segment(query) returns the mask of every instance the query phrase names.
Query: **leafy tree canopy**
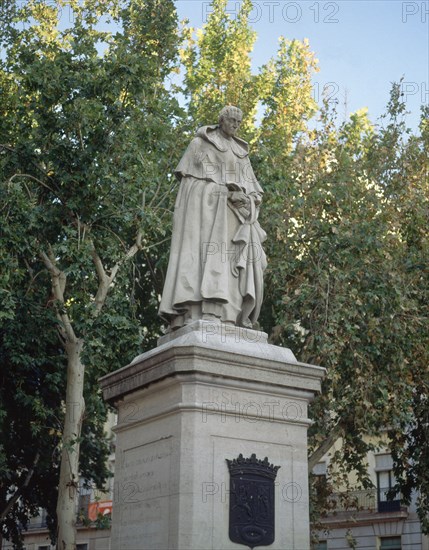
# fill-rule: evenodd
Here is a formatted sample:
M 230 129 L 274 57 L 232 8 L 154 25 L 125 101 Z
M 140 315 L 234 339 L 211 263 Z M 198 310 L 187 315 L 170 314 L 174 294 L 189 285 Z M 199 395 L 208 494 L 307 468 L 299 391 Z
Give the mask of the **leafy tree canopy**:
M 107 449 L 101 434 L 105 410 L 97 388 L 98 376 L 124 365 L 143 348 L 152 347 L 159 329 L 156 313 L 167 257 L 175 184 L 172 171 L 188 140 L 190 130 L 216 121 L 218 111 L 227 103 L 239 104 L 245 114 L 242 136 L 252 142 L 252 162 L 265 191 L 261 223 L 268 233 L 266 291 L 262 322 L 273 343 L 290 347 L 300 359 L 327 367 L 322 395 L 313 402 L 310 438 L 310 464 L 315 463 L 340 435 L 343 443 L 333 457 L 339 477 L 356 470 L 363 486 L 369 483 L 364 459 L 372 440 L 389 433 L 397 476 L 406 501 L 414 488 L 420 491 L 419 514 L 427 529 L 429 456 L 427 444 L 428 360 L 428 111 L 423 109 L 420 131 L 414 136 L 406 126 L 406 112 L 399 85 L 394 85 L 386 114 L 375 126 L 361 109 L 339 126 L 334 105 L 327 102 L 319 109 L 312 96 L 311 79 L 318 66 L 307 42 L 281 38 L 277 55 L 255 74 L 251 70 L 251 52 L 256 38 L 247 21 L 253 3 L 244 0 L 236 20 L 226 15 L 226 0 L 215 0 L 206 27 L 196 32 L 186 26 L 179 33 L 173 2 L 156 0 L 57 2 L 74 10 L 74 21 L 66 29 L 51 1 L 31 0 L 25 4 L 8 0 L 1 14 L 0 43 L 6 52 L 0 60 L 0 182 L 2 218 L 1 277 L 2 381 L 0 422 L 6 437 L 0 452 L 0 503 L 5 515 L 1 532 L 18 542 L 18 526 L 43 505 L 55 517 L 56 484 L 61 488 L 60 462 L 71 448 L 81 452 L 80 470 L 85 478 L 102 486 L 107 473 L 101 466 Z M 74 401 L 65 394 L 75 373 L 83 380 L 76 424 L 70 423 Z M 169 78 L 177 69 L 181 57 L 186 109 L 180 108 Z
M 0 61 L 1 102 L 0 109 L 0 158 L 2 222 L 1 273 L 2 382 L 0 420 L 5 441 L 0 450 L 2 464 L 0 502 L 6 520 L 2 522 L 2 534 L 18 543 L 20 526 L 41 506 L 48 509 L 51 518 L 55 518 L 56 485 L 77 488 L 78 471 L 71 472 L 71 479 L 59 478 L 59 464 L 83 453 L 78 470 L 84 478 L 100 487 L 105 482 L 107 443 L 102 433 L 106 411 L 96 382 L 100 375 L 122 366 L 152 341 L 157 307 L 158 260 L 168 236 L 173 184 L 171 170 L 180 138 L 176 122 L 182 111 L 166 89 L 166 80 L 176 64 L 177 45 L 176 20 L 173 2 L 137 1 L 125 3 L 88 0 L 57 3 L 32 0 L 26 3 L 6 2 L 0 39 L 5 52 Z M 57 7 L 72 7 L 75 19 L 65 29 Z M 115 32 L 103 31 L 98 23 L 101 17 L 114 23 Z

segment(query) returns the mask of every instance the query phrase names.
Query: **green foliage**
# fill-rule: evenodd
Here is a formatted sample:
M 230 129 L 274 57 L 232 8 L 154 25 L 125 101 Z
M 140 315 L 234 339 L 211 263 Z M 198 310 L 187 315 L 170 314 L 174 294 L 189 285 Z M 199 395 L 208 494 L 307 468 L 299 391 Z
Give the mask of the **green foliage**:
M 302 42 L 297 40 L 290 41 L 281 36 L 277 59 L 272 59 L 262 69 L 260 77 L 261 97 L 265 109 L 259 132 L 258 150 L 264 148 L 271 158 L 275 157 L 277 162 L 281 159 L 286 160 L 292 149 L 294 141 L 300 133 L 306 132 L 308 120 L 314 115 L 317 109 L 317 105 L 312 95 L 312 84 L 311 79 L 313 72 L 318 70 L 317 63 L 306 39 Z
M 260 223 L 268 233 L 266 249 L 269 260 L 261 321 L 272 342 L 292 348 L 299 359 L 328 367 L 322 395 L 313 402 L 309 449 L 314 450 L 339 428 L 344 437 L 333 458 L 339 480 L 345 482 L 353 470 L 364 487 L 369 485 L 364 455 L 389 431 L 396 473 L 405 501 L 410 501 L 412 489 L 420 490 L 419 515 L 426 528 L 429 489 L 428 420 L 428 197 L 427 165 L 429 141 L 428 108 L 423 110 L 419 136 L 407 130 L 400 85 L 394 85 L 385 117 L 375 127 L 361 109 L 338 128 L 335 107 L 325 103 L 313 130 L 307 124 L 317 109 L 311 94 L 311 78 L 318 65 L 306 41 L 280 39 L 278 55 L 253 75 L 250 56 L 256 37 L 248 22 L 252 1 L 242 1 L 240 15 L 234 20 L 225 13 L 226 0 L 215 0 L 207 25 L 196 33 L 185 26 L 181 38 L 187 113 L 180 108 L 165 80 L 178 68 L 179 37 L 173 2 L 156 0 L 68 2 L 76 15 L 70 29 L 58 24 L 58 13 L 49 1 L 33 0 L 26 3 L 6 2 L 1 14 L 0 44 L 6 53 L 0 60 L 0 204 L 2 221 L 0 256 L 0 327 L 2 331 L 0 424 L 5 437 L 0 450 L 0 504 L 3 509 L 12 490 L 21 486 L 21 499 L 2 524 L 2 532 L 19 544 L 18 522 L 24 524 L 40 505 L 54 515 L 64 408 L 66 352 L 56 332 L 64 328 L 58 316 L 69 319 L 77 336 L 84 340 L 86 418 L 83 426 L 81 472 L 87 480 L 101 487 L 106 478 L 103 424 L 106 412 L 98 390 L 98 377 L 123 365 L 141 350 L 153 346 L 160 327 L 156 317 L 166 264 L 176 183 L 171 172 L 189 140 L 188 130 L 216 122 L 219 110 L 226 104 L 237 104 L 245 114 L 242 136 L 253 143 L 252 163 L 265 191 Z M 42 253 L 49 254 L 66 278 L 63 301 L 54 296 Z M 99 303 L 100 265 L 107 276 L 118 270 L 104 302 Z M 99 19 L 116 23 L 112 32 L 100 30 Z M 254 124 L 258 105 L 262 124 Z M 128 253 L 135 243 L 138 249 L 132 259 Z M 28 487 L 23 482 L 33 467 Z
M 250 135 L 254 129 L 254 121 L 258 97 L 257 79 L 251 74 L 251 62 L 250 55 L 257 35 L 248 25 L 248 17 L 252 8 L 252 2 L 247 0 L 242 1 L 238 15 L 234 20 L 226 12 L 227 0 L 214 0 L 207 24 L 194 35 L 194 29 L 188 28 L 184 30 L 185 45 L 181 52 L 185 71 L 185 92 L 190 97 L 189 114 L 193 123 L 196 127 L 217 122 L 217 115 L 224 105 L 235 105 L 241 108 L 243 112 L 242 132 L 244 136 Z
M 420 516 L 427 514 L 427 445 L 421 444 L 425 428 L 424 406 L 428 393 L 427 373 L 429 333 L 428 328 L 428 237 L 424 212 L 428 212 L 427 154 L 428 150 L 427 133 L 409 137 L 403 119 L 404 107 L 398 92 L 398 86 L 394 85 L 385 128 L 372 127 L 364 111 L 357 112 L 337 130 L 333 124 L 335 113 L 329 110 L 322 111 L 321 126 L 296 148 L 287 164 L 288 172 L 271 170 L 270 175 L 280 178 L 276 190 L 283 182 L 283 194 L 276 195 L 274 206 L 279 217 L 272 221 L 272 208 L 266 223 L 273 241 L 269 245 L 268 294 L 277 298 L 270 303 L 275 324 L 272 334 L 273 341 L 290 346 L 303 361 L 320 364 L 328 368 L 322 394 L 312 405 L 313 425 L 310 430 L 310 447 L 313 451 L 339 426 L 344 435 L 341 447 L 331 457 L 336 469 L 337 480 L 346 485 L 350 472 L 355 472 L 363 487 L 368 486 L 365 456 L 384 436 L 388 428 L 400 484 L 409 498 L 411 488 L 420 490 Z M 410 466 L 411 448 L 421 460 L 418 465 Z M 427 126 L 423 112 L 422 130 Z
M 0 498 L 2 511 L 10 496 L 9 491 L 13 488 L 21 487 L 21 499 L 16 505 L 13 513 L 7 516 L 2 529 L 15 544 L 19 545 L 18 521 L 26 525 L 29 514 L 37 515 L 39 506 L 42 501 L 52 518 L 56 502 L 55 486 L 58 475 L 57 449 L 61 432 L 61 419 L 59 415 L 61 408 L 61 395 L 64 387 L 63 354 L 56 337 L 55 333 L 46 334 L 46 338 L 39 337 L 44 333 L 46 325 L 55 323 L 51 310 L 40 305 L 34 311 L 34 315 L 29 315 L 29 309 L 35 306 L 37 289 L 30 289 L 26 297 L 24 287 L 23 292 L 15 295 L 16 303 L 13 311 L 8 307 L 9 318 L 0 322 L 2 336 L 0 356 L 1 363 L 0 418 L 0 428 L 2 435 L 0 450 L 1 473 Z M 32 467 L 35 471 L 28 485 L 24 487 L 24 481 Z
M 427 214 L 429 210 L 428 160 L 429 156 L 429 110 L 426 105 L 422 110 L 420 129 L 421 137 L 411 136 L 402 147 L 403 153 L 400 158 L 391 156 L 393 166 L 390 170 L 384 167 L 391 185 L 391 199 L 395 206 L 396 228 L 404 243 L 405 251 L 402 258 L 406 279 L 408 294 L 415 304 L 413 316 L 409 316 L 403 321 L 411 324 L 412 333 L 406 349 L 406 372 L 407 390 L 399 403 L 402 407 L 402 414 L 395 414 L 395 422 L 389 432 L 394 462 L 394 472 L 405 503 L 409 504 L 413 497 L 412 492 L 417 490 L 417 509 L 420 520 L 426 533 L 429 533 L 429 444 L 429 420 L 428 413 L 429 392 L 428 361 L 429 331 L 428 327 L 429 307 L 429 233 L 427 229 Z M 382 145 L 401 138 L 396 125 L 388 125 L 382 136 Z M 401 108 L 400 95 L 398 87 L 394 87 L 390 108 L 395 115 Z
M 2 464 L 0 506 L 3 510 L 11 494 L 22 485 L 38 451 L 40 455 L 29 485 L 21 491 L 21 498 L 2 524 L 2 534 L 18 543 L 20 526 L 43 505 L 54 518 L 60 442 L 64 413 L 66 351 L 57 335 L 65 329 L 58 317 L 69 320 L 76 335 L 84 341 L 82 359 L 86 367 L 85 382 L 86 411 L 81 444 L 81 475 L 100 489 L 109 475 L 105 465 L 108 448 L 103 432 L 106 410 L 96 382 L 100 376 L 122 366 L 153 341 L 159 330 L 154 280 L 161 286 L 158 263 L 165 252 L 173 198 L 171 168 L 177 160 L 176 146 L 180 141 L 176 122 L 183 112 L 167 90 L 164 81 L 175 67 L 178 44 L 177 24 L 173 2 L 155 0 L 124 2 L 69 1 L 74 13 L 74 23 L 66 29 L 58 20 L 59 10 L 49 2 L 35 0 L 21 5 L 9 2 L 4 13 L 0 40 L 6 51 L 0 62 L 0 81 L 3 99 L 0 106 L 0 206 L 2 214 L 1 272 L 2 384 L 0 420 L 5 438 L 0 454 Z M 66 278 L 63 300 L 52 294 L 52 280 L 42 256 L 47 254 Z M 99 301 L 100 269 L 108 276 L 118 269 L 104 301 Z M 98 30 L 100 17 L 116 22 L 115 33 Z M 128 253 L 134 244 L 134 261 Z
M 312 96 L 311 78 L 318 65 L 306 41 L 280 39 L 279 53 L 254 76 L 250 71 L 250 52 L 255 39 L 245 17 L 250 5 L 246 3 L 239 18 L 233 22 L 225 12 L 225 1 L 213 1 L 213 13 L 195 40 L 190 29 L 185 30 L 186 46 L 183 53 L 190 116 L 195 126 L 215 122 L 216 112 L 226 103 L 238 103 L 245 112 L 243 136 L 253 142 L 252 163 L 265 191 L 260 222 L 269 235 L 265 245 L 269 262 L 265 280 L 265 301 L 260 321 L 275 343 L 291 347 L 300 359 L 328 367 L 322 395 L 312 404 L 313 425 L 310 431 L 310 450 L 314 450 L 335 432 L 343 434 L 342 445 L 332 457 L 338 482 L 346 483 L 353 471 L 364 488 L 370 485 L 366 467 L 366 454 L 384 437 L 389 426 L 395 463 L 405 497 L 409 500 L 411 488 L 420 489 L 420 515 L 423 519 L 429 508 L 427 501 L 428 446 L 423 444 L 426 431 L 428 323 L 427 236 L 428 189 L 427 172 L 428 136 L 427 111 L 422 113 L 421 135 L 414 136 L 405 126 L 405 109 L 399 84 L 393 86 L 386 114 L 378 127 L 370 123 L 365 109 L 359 110 L 338 128 L 335 107 L 326 101 L 319 113 L 318 125 L 310 131 L 308 122 L 318 109 Z M 261 126 L 254 127 L 254 106 L 262 105 Z M 410 466 L 411 452 L 422 459 L 419 465 Z
M 185 45 L 181 51 L 184 68 L 185 91 L 189 100 L 188 110 L 193 126 L 215 123 L 217 114 L 223 106 L 230 104 L 239 106 L 243 112 L 241 135 L 252 142 L 259 138 L 258 148 L 276 149 L 286 155 L 290 152 L 293 140 L 299 132 L 305 131 L 307 121 L 315 112 L 317 107 L 312 95 L 311 75 L 318 67 L 307 41 L 281 39 L 277 59 L 272 59 L 256 75 L 251 72 L 251 54 L 257 35 L 249 26 L 248 17 L 252 9 L 252 2 L 248 0 L 242 2 L 237 16 L 233 18 L 226 12 L 227 0 L 214 0 L 207 24 L 200 30 L 185 27 L 183 34 Z M 255 120 L 258 104 L 264 106 L 265 110 L 261 126 L 256 129 Z

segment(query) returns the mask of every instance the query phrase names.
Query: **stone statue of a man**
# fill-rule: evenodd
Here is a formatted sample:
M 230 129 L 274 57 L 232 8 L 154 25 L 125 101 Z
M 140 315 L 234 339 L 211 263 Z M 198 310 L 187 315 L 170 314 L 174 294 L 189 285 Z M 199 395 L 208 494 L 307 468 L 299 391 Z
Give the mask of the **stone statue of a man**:
M 198 319 L 210 320 L 252 328 L 259 316 L 263 295 L 263 273 L 266 267 L 266 257 L 261 245 L 267 236 L 259 225 L 258 214 L 263 192 L 253 172 L 248 155 L 248 143 L 235 136 L 242 120 L 242 111 L 236 107 L 228 106 L 221 110 L 218 125 L 200 127 L 174 172 L 181 182 L 175 206 L 170 258 L 159 313 L 173 330 Z

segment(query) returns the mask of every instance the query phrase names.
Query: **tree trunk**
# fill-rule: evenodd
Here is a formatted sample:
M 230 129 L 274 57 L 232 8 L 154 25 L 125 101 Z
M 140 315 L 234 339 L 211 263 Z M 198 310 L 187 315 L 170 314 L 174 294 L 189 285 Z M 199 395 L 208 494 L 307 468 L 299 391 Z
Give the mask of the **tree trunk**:
M 62 442 L 62 451 L 58 491 L 57 512 L 58 529 L 57 538 L 57 550 L 76 550 L 76 533 L 77 503 L 79 480 L 79 461 L 80 439 L 85 407 L 83 398 L 84 380 L 84 366 L 81 360 L 81 353 L 85 342 L 81 339 L 76 337 L 71 321 L 64 307 L 64 294 L 67 278 L 66 273 L 58 268 L 53 250 L 49 246 L 48 255 L 44 251 L 40 251 L 41 258 L 51 275 L 53 296 L 62 306 L 56 311 L 59 322 L 59 334 L 68 358 L 66 390 L 66 405 L 64 426 Z M 105 302 L 110 287 L 123 263 L 131 259 L 141 248 L 142 235 L 139 230 L 135 242 L 120 261 L 116 263 L 107 276 L 102 262 L 94 246 L 92 253 L 93 259 L 99 279 L 99 286 L 95 299 L 95 316 L 99 315 Z
M 84 366 L 81 361 L 81 354 L 83 346 L 83 340 L 78 338 L 66 342 L 65 347 L 68 359 L 67 372 L 66 405 L 64 427 L 62 442 L 62 450 L 57 508 L 58 529 L 57 550 L 76 550 L 76 533 L 77 503 L 79 480 L 79 452 L 81 431 L 85 405 L 83 397 L 84 381 Z

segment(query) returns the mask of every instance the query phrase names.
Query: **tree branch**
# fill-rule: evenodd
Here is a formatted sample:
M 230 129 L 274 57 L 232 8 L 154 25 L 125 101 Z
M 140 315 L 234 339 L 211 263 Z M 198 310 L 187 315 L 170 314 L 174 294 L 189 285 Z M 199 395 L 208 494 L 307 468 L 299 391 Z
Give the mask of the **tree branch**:
M 12 182 L 15 178 L 28 178 L 34 181 L 51 191 L 58 200 L 62 203 L 64 202 L 62 200 L 55 191 L 48 185 L 39 179 L 34 176 L 30 174 L 20 173 L 16 173 L 18 174 L 15 174 L 9 178 L 8 182 Z M 28 193 L 28 188 L 27 191 Z
M 62 199 L 58 191 L 56 191 L 50 186 L 45 183 L 41 180 L 30 174 L 15 174 L 8 180 L 11 181 L 16 177 L 25 177 L 29 178 L 51 191 L 55 196 L 64 206 L 68 208 L 66 200 Z M 42 167 L 33 159 L 29 159 L 34 168 L 55 185 L 55 180 L 46 169 L 46 167 Z M 10 145 L 4 144 L 0 144 L 0 150 L 6 150 L 13 153 L 17 153 L 16 149 Z M 73 211 L 71 210 L 69 211 L 74 215 Z M 27 190 L 28 193 L 28 187 Z
M 343 425 L 337 424 L 333 429 L 329 435 L 322 443 L 312 454 L 309 458 L 308 463 L 308 468 L 310 472 L 315 466 L 329 450 L 337 440 L 339 438 L 344 434 L 344 430 Z
M 35 468 L 38 462 L 41 454 L 37 452 L 32 465 L 27 474 L 23 484 L 17 488 L 15 492 L 10 498 L 7 503 L 5 507 L 2 511 L 0 515 L 0 520 L 4 520 L 16 502 L 19 498 L 24 488 L 28 486 L 34 473 Z
M 104 267 L 100 258 L 92 242 L 93 247 L 92 250 L 92 256 L 97 273 L 98 276 L 100 280 L 104 280 L 107 276 Z
M 99 314 L 105 302 L 107 295 L 110 282 L 109 278 L 106 273 L 102 261 L 97 252 L 93 243 L 92 244 L 92 258 L 95 266 L 99 281 L 99 284 L 95 298 L 95 312 L 96 316 Z
M 136 240 L 133 246 L 128 250 L 123 258 L 117 262 L 111 270 L 109 280 L 110 278 L 110 284 L 114 280 L 120 267 L 126 262 L 136 255 L 137 253 L 142 247 L 141 241 L 143 236 L 141 231 L 139 230 L 136 237 Z
M 50 248 L 48 256 L 44 251 L 40 251 L 40 256 L 51 276 L 53 298 L 62 304 L 62 312 L 58 308 L 56 311 L 57 317 L 61 323 L 61 335 L 64 341 L 63 343 L 70 342 L 76 342 L 77 338 L 68 315 L 64 310 L 64 294 L 67 278 L 64 272 L 60 270 L 56 267 L 56 261 L 51 248 Z
M 109 275 L 106 274 L 102 261 L 97 252 L 93 243 L 92 256 L 99 280 L 99 284 L 95 299 L 95 315 L 98 316 L 106 300 L 109 289 L 122 265 L 133 257 L 142 247 L 142 232 L 139 230 L 137 234 L 135 243 L 133 244 L 125 254 L 112 268 Z

